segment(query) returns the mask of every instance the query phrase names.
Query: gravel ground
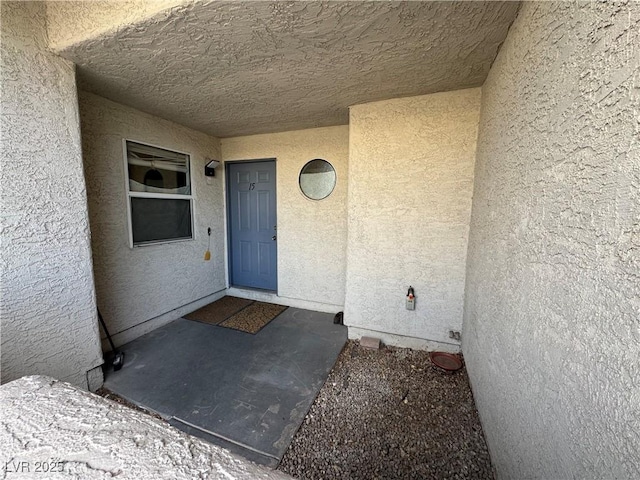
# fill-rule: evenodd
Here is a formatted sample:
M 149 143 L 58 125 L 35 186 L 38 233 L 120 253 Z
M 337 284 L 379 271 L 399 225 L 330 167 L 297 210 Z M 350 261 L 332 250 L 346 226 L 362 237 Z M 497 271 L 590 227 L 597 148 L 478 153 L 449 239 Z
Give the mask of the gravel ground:
M 359 346 L 357 342 L 349 341 L 343 351 L 277 469 L 301 479 L 347 478 L 352 479 L 494 479 L 491 463 L 465 369 L 449 375 L 432 365 L 427 352 L 387 347 L 379 351 L 368 350 Z
M 102 387 L 95 391 L 95 395 L 96 394 L 107 399 L 123 405 L 146 414 L 163 421 L 165 421 L 161 416 L 155 413 L 140 407 L 109 390 L 103 387 Z

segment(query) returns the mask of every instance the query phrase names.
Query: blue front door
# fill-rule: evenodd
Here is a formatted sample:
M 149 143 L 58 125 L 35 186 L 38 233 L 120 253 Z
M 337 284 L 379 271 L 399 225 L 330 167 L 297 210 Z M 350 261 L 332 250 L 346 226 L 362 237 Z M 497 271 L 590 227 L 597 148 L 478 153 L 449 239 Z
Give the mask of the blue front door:
M 230 282 L 235 286 L 256 288 L 275 291 L 277 287 L 277 254 L 275 160 L 264 161 L 233 163 L 228 164 L 227 174 L 228 181 L 230 256 Z

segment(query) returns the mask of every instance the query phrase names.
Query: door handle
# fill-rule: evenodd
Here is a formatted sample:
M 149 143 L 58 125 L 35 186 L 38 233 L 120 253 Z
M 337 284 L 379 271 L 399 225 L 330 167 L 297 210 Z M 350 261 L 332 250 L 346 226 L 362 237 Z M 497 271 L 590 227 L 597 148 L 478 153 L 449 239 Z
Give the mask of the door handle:
M 277 237 L 276 235 L 273 235 L 272 238 L 273 241 L 275 241 Z

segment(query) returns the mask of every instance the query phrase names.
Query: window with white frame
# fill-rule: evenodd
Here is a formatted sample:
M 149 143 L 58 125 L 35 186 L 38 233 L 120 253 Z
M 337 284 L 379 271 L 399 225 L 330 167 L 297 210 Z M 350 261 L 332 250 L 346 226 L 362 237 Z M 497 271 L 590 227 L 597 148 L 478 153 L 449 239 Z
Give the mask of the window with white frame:
M 127 186 L 131 246 L 137 246 L 193 238 L 193 201 L 190 174 L 190 155 L 125 140 L 126 158 Z

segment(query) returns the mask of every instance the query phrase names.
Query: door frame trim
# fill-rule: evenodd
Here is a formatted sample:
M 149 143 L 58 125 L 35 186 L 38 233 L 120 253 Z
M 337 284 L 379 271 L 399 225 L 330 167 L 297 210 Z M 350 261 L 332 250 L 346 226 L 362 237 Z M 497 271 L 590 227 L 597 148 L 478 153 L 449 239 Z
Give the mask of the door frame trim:
M 226 255 L 227 265 L 228 288 L 238 288 L 273 293 L 278 295 L 279 281 L 279 270 L 278 266 L 279 250 L 279 243 L 276 241 L 276 286 L 275 290 L 270 290 L 258 289 L 234 284 L 233 279 L 232 247 L 231 234 L 232 227 L 230 205 L 230 177 L 229 172 L 231 164 L 261 163 L 273 162 L 276 177 L 275 181 L 276 218 L 279 218 L 278 212 L 277 165 L 277 158 L 272 157 L 270 158 L 244 159 L 238 160 L 224 161 L 224 168 L 225 182 L 224 180 L 225 192 L 224 199 L 226 204 L 225 207 L 226 233 L 227 249 Z

